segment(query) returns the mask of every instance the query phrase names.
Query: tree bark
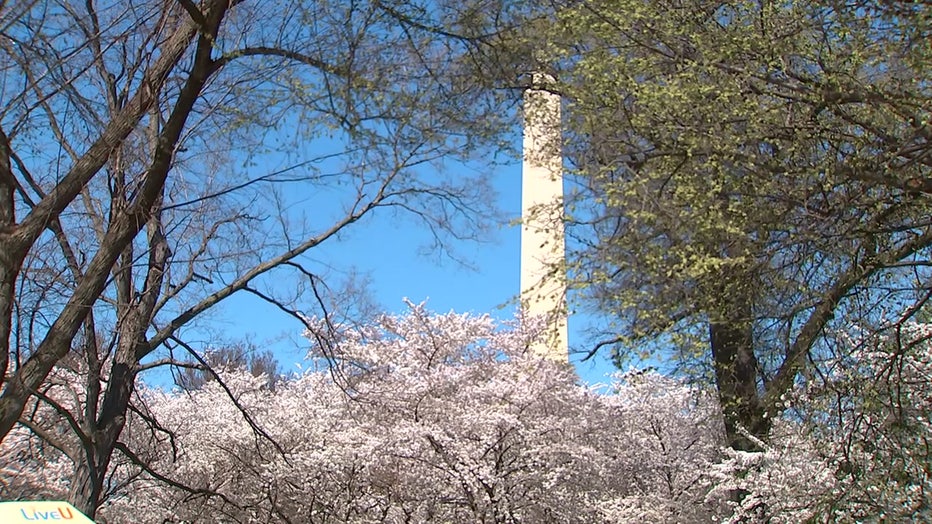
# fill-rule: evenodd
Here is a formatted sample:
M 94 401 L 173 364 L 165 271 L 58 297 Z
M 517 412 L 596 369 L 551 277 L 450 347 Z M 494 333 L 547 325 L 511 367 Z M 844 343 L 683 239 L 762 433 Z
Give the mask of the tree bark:
M 166 265 L 170 252 L 158 214 L 149 219 L 149 257 L 147 274 L 143 286 L 125 312 L 123 319 L 118 325 L 119 341 L 98 417 L 94 422 L 89 436 L 91 443 L 85 450 L 85 462 L 76 465 L 70 498 L 70 502 L 92 519 L 96 514 L 114 450 L 125 425 L 139 367 L 138 354 L 143 354 L 143 348 L 148 347 L 146 332 L 151 323 L 162 285 Z
M 14 198 L 15 180 L 11 167 L 11 149 L 9 141 L 2 129 L 0 129 L 0 387 L 4 382 L 9 365 L 10 349 L 10 338 L 12 334 L 12 308 L 15 298 L 15 281 L 23 261 L 13 256 L 10 244 L 10 235 L 15 224 L 15 202 Z
M 724 419 L 727 445 L 737 450 L 748 451 L 760 451 L 759 446 L 742 432 L 741 428 L 754 437 L 762 440 L 766 439 L 770 426 L 760 401 L 757 383 L 757 362 L 753 353 L 752 330 L 750 325 L 740 321 L 732 322 L 710 322 L 710 339 L 718 391 Z
M 710 343 L 717 387 L 724 420 L 727 445 L 737 450 L 748 451 L 759 451 L 759 446 L 745 432 L 758 439 L 765 440 L 771 427 L 762 405 L 758 385 L 758 365 L 754 350 L 752 301 L 748 292 L 750 284 L 746 275 L 726 272 L 723 279 L 729 283 L 721 286 L 717 300 L 719 307 L 709 323 Z

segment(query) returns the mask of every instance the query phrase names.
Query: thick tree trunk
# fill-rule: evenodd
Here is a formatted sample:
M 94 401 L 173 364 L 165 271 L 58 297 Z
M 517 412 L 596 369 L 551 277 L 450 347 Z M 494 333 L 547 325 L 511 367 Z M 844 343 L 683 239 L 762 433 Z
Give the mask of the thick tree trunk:
M 70 502 L 92 519 L 100 503 L 112 456 L 125 425 L 139 367 L 139 355 L 145 354 L 148 347 L 146 333 L 152 321 L 163 282 L 165 269 L 171 251 L 161 228 L 160 215 L 157 211 L 148 222 L 148 238 L 149 252 L 147 273 L 141 290 L 134 294 L 131 270 L 118 271 L 122 285 L 118 286 L 118 302 L 126 305 L 120 313 L 121 320 L 118 325 L 119 340 L 99 413 L 92 425 L 88 423 L 90 444 L 85 448 L 84 462 L 76 465 L 70 498 Z M 162 199 L 161 195 L 153 206 L 160 207 Z M 125 253 L 132 252 L 130 246 Z M 133 257 L 127 257 L 131 264 Z
M 717 387 L 725 425 L 727 445 L 737 450 L 751 451 L 760 449 L 743 431 L 763 441 L 769 432 L 770 426 L 761 402 L 758 386 L 758 366 L 754 351 L 754 344 L 751 301 L 743 291 L 747 284 L 740 283 L 732 286 L 723 286 L 719 299 L 720 309 L 710 323 L 710 343 Z
M 15 289 L 15 282 L 19 271 L 18 265 L 8 260 L 6 256 L 0 255 L 0 386 L 4 383 L 9 365 L 10 349 L 10 342 L 12 331 L 12 311 Z M 0 253 L 5 249 L 4 243 L 0 242 Z
M 69 502 L 85 515 L 92 519 L 94 519 L 97 503 L 89 505 L 83 503 L 89 501 L 95 501 L 99 499 L 99 492 L 95 490 L 97 475 L 91 469 L 91 464 L 95 464 L 96 460 L 93 454 L 93 447 L 86 450 L 85 460 L 76 462 L 70 481 L 71 485 L 69 496 Z
M 91 441 L 84 449 L 83 461 L 78 461 L 75 466 L 68 501 L 90 518 L 94 518 L 97 509 L 102 500 L 103 491 L 113 454 L 120 436 L 125 426 L 129 403 L 133 391 L 137 367 L 120 363 L 113 365 L 100 416 L 97 422 L 98 431 L 89 436 Z
M 11 151 L 9 142 L 4 132 L 0 128 L 0 385 L 2 385 L 9 366 L 10 346 L 10 340 L 12 329 L 12 308 L 14 300 L 15 284 L 22 258 L 15 256 L 11 248 L 9 236 L 15 223 L 15 204 L 14 195 L 15 181 L 11 167 Z

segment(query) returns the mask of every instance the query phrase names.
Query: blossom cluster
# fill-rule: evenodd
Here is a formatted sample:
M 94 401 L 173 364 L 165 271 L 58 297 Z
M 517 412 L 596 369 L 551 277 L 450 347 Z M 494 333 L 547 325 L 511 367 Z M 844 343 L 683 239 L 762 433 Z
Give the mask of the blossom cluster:
M 825 380 L 802 383 L 786 400 L 789 408 L 757 454 L 724 449 L 721 417 L 715 393 L 651 371 L 631 370 L 616 376 L 609 394 L 579 385 L 570 366 L 530 355 L 527 348 L 542 330 L 532 320 L 500 326 L 488 316 L 431 313 L 422 305 L 411 304 L 408 314 L 384 316 L 367 326 L 331 326 L 326 354 L 330 367 L 275 383 L 236 368 L 224 370 L 221 381 L 208 381 L 195 390 L 139 389 L 141 409 L 128 423 L 121 440 L 132 455 L 121 455 L 112 465 L 110 492 L 97 515 L 100 522 L 252 522 L 544 522 L 579 523 L 804 521 L 814 519 L 850 522 L 910 516 L 929 507 L 928 450 L 930 397 L 928 328 L 918 324 L 892 337 L 851 338 L 856 366 L 838 364 Z M 46 429 L 20 427 L 2 443 L 3 498 L 68 497 L 72 458 L 42 443 L 41 434 L 55 427 L 50 421 Z M 310 358 L 320 358 L 324 351 L 314 344 Z

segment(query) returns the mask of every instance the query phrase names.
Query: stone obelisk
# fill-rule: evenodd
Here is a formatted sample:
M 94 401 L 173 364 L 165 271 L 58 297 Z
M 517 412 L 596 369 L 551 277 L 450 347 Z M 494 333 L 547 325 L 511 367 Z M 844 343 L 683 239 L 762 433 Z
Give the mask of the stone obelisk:
M 524 92 L 524 123 L 522 185 L 522 217 L 520 277 L 522 313 L 527 317 L 542 317 L 546 319 L 545 335 L 530 350 L 543 357 L 566 362 L 568 356 L 563 189 L 563 175 L 560 96 L 545 89 L 554 80 L 548 74 L 533 74 L 532 86 Z

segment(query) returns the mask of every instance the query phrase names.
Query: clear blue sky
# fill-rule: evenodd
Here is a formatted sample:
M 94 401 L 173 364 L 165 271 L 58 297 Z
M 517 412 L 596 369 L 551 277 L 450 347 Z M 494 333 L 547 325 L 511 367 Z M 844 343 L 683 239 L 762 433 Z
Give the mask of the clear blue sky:
M 520 226 L 505 224 L 491 232 L 486 242 L 451 241 L 450 247 L 472 267 L 423 249 L 430 244 L 430 234 L 413 220 L 402 220 L 383 210 L 357 224 L 333 242 L 315 248 L 311 256 L 332 266 L 346 270 L 352 268 L 369 277 L 374 300 L 389 311 L 403 312 L 405 297 L 417 303 L 427 299 L 429 308 L 438 312 L 458 312 L 489 313 L 502 320 L 513 318 L 516 306 L 515 299 L 519 291 Z M 241 293 L 225 302 L 214 319 L 226 325 L 225 336 L 234 339 L 246 337 L 259 346 L 274 348 L 285 371 L 291 370 L 293 363 L 303 357 L 305 344 L 300 335 L 300 326 L 258 299 Z M 516 159 L 507 165 L 493 166 L 492 181 L 498 196 L 498 206 L 513 223 L 520 215 L 521 203 L 520 180 L 520 161 Z M 590 384 L 604 383 L 614 369 L 603 356 L 593 362 L 575 363 L 581 379 Z M 587 342 L 581 331 L 588 321 L 585 317 L 570 318 L 570 348 L 584 348 Z M 571 360 L 578 361 L 579 357 L 571 355 Z

